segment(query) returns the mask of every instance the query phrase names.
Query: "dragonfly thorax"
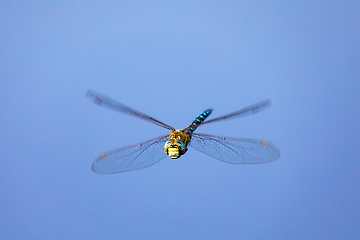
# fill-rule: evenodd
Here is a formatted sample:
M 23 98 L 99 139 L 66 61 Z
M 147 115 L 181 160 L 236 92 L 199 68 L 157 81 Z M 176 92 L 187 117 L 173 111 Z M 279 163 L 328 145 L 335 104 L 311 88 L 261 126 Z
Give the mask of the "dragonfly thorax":
M 166 142 L 164 148 L 165 153 L 171 158 L 173 159 L 177 159 L 187 151 L 187 146 L 190 141 L 191 137 L 191 134 L 190 134 L 184 130 L 175 130 L 170 134 L 169 138 Z

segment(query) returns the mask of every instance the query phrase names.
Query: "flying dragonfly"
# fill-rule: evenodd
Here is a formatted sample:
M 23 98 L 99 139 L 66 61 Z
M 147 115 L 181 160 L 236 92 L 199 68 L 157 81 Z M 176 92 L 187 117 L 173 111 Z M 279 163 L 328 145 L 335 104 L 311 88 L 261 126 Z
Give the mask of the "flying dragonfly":
M 170 134 L 162 136 L 140 143 L 106 152 L 98 156 L 94 161 L 92 166 L 92 170 L 97 173 L 105 174 L 126 172 L 146 168 L 156 163 L 168 156 L 172 159 L 177 159 L 186 153 L 189 146 L 212 157 L 225 163 L 238 164 L 256 164 L 274 161 L 280 157 L 280 151 L 276 146 L 268 141 L 244 138 L 223 137 L 206 134 L 194 133 L 195 130 L 201 125 L 207 124 L 258 113 L 271 105 L 270 100 L 262 101 L 232 113 L 205 121 L 212 111 L 212 109 L 208 109 L 204 111 L 185 129 L 178 130 L 150 116 L 135 110 L 116 101 L 102 94 L 89 90 L 86 95 L 89 100 L 98 105 L 115 111 L 139 118 L 147 121 L 172 131 Z

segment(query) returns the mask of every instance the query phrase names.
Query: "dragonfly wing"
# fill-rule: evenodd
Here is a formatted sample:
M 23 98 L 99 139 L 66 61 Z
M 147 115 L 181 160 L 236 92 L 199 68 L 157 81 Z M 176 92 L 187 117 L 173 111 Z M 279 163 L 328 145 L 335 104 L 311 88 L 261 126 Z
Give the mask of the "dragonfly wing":
M 140 118 L 153 123 L 157 125 L 165 128 L 171 130 L 175 130 L 174 128 L 164 123 L 149 116 L 124 105 L 104 95 L 91 90 L 89 90 L 86 95 L 88 99 L 98 105 L 109 109 Z
M 209 123 L 218 121 L 223 120 L 229 119 L 235 117 L 240 117 L 257 113 L 265 109 L 271 105 L 271 101 L 269 100 L 265 100 L 263 101 L 262 101 L 247 107 L 229 114 L 224 115 L 213 119 L 207 120 L 209 121 L 204 121 L 201 125 Z
M 280 151 L 276 146 L 269 142 L 261 140 L 241 138 L 236 138 L 222 137 L 204 134 L 198 134 L 194 133 L 191 141 L 190 146 L 197 150 L 223 162 L 235 164 L 256 164 L 269 162 L 278 159 L 280 155 Z
M 169 135 L 165 135 L 142 143 L 121 148 L 116 149 L 112 151 L 106 152 L 97 157 L 93 163 L 92 170 L 97 173 L 119 173 L 129 171 L 136 170 L 148 167 L 158 162 L 167 156 L 164 150 L 164 145 L 167 140 Z

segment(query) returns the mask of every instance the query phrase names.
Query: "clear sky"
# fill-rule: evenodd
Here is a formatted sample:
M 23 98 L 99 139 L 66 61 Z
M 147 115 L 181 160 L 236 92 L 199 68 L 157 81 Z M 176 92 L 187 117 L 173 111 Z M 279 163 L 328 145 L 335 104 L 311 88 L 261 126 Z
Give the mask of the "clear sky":
M 0 149 L 1 155 L 0 182 L 0 239 L 246 239 L 360 239 L 360 149 L 360 113 L 360 5 L 358 1 L 251 1 L 0 1 L 0 100 Z M 136 143 L 166 134 L 167 130 L 144 121 L 98 107 L 84 97 L 88 89 L 96 90 L 177 128 L 187 127 L 199 113 L 208 108 L 215 108 L 210 118 L 231 112 L 268 98 L 272 99 L 272 107 L 256 115 L 198 127 L 197 132 L 233 137 L 246 137 L 271 141 L 281 149 L 281 157 L 276 162 L 260 165 L 239 165 L 225 164 L 191 148 L 178 162 L 167 158 L 152 167 L 122 174 L 106 175 L 91 172 L 91 162 L 104 151 Z

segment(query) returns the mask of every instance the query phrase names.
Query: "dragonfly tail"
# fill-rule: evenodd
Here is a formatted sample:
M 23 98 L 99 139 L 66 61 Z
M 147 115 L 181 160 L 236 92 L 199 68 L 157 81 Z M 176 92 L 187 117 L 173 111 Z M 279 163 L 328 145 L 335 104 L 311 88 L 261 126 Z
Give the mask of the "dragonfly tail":
M 190 125 L 187 129 L 192 133 L 196 130 L 197 127 L 201 125 L 201 123 L 203 123 L 207 117 L 211 114 L 212 110 L 213 109 L 208 109 L 204 111 L 196 118 L 195 119 Z

